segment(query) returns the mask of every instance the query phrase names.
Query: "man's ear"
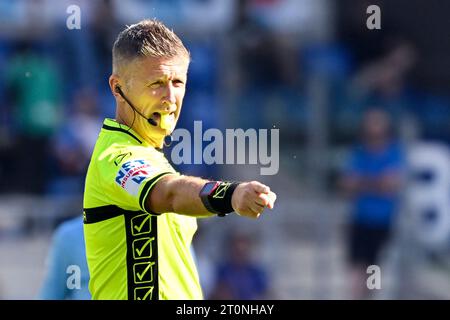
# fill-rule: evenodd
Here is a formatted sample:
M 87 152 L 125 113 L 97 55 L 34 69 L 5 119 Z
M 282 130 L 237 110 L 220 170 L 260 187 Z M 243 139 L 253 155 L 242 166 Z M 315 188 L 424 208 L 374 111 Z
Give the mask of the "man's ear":
M 122 99 L 117 89 L 119 87 L 121 87 L 120 83 L 120 79 L 118 75 L 112 74 L 109 78 L 109 85 L 112 93 L 116 99 Z

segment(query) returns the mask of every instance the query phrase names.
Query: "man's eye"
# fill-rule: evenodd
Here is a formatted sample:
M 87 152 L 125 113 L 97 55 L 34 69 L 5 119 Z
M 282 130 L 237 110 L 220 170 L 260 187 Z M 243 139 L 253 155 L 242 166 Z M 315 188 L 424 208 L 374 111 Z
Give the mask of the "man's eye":
M 184 82 L 178 79 L 177 79 L 173 81 L 173 85 L 176 86 L 180 86 L 184 85 Z
M 157 81 L 152 83 L 148 86 L 153 89 L 154 89 L 159 87 L 162 83 L 161 81 Z

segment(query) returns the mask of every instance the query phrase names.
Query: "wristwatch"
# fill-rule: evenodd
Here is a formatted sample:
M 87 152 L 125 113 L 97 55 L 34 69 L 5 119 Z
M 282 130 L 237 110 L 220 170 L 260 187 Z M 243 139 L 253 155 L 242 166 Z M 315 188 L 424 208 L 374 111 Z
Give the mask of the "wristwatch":
M 214 209 L 210 201 L 210 195 L 211 197 L 219 186 L 221 182 L 217 181 L 211 181 L 213 182 L 208 182 L 204 185 L 199 194 L 200 198 L 206 209 L 212 213 L 214 213 L 221 217 L 225 216 L 229 213 L 223 213 L 218 211 Z

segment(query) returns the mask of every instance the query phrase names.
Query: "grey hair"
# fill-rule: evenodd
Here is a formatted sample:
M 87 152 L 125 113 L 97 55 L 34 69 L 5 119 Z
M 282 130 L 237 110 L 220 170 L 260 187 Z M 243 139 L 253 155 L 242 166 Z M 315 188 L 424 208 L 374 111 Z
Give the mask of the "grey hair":
M 140 57 L 171 58 L 178 56 L 183 56 L 190 60 L 190 54 L 178 36 L 161 22 L 155 19 L 150 20 L 143 20 L 135 24 L 128 26 L 120 32 L 113 46 L 112 52 L 113 60 L 113 72 L 117 72 L 121 65 Z

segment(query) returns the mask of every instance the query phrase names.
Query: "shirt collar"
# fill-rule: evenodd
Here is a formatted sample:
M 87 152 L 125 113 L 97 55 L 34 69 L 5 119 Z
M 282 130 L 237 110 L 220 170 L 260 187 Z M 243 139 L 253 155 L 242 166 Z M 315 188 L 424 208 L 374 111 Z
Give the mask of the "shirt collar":
M 103 124 L 102 128 L 108 130 L 113 131 L 117 131 L 122 132 L 130 136 L 134 139 L 141 144 L 147 145 L 147 144 L 143 138 L 139 136 L 139 134 L 132 129 L 126 125 L 118 123 L 116 120 L 110 118 L 106 118 L 103 123 Z

